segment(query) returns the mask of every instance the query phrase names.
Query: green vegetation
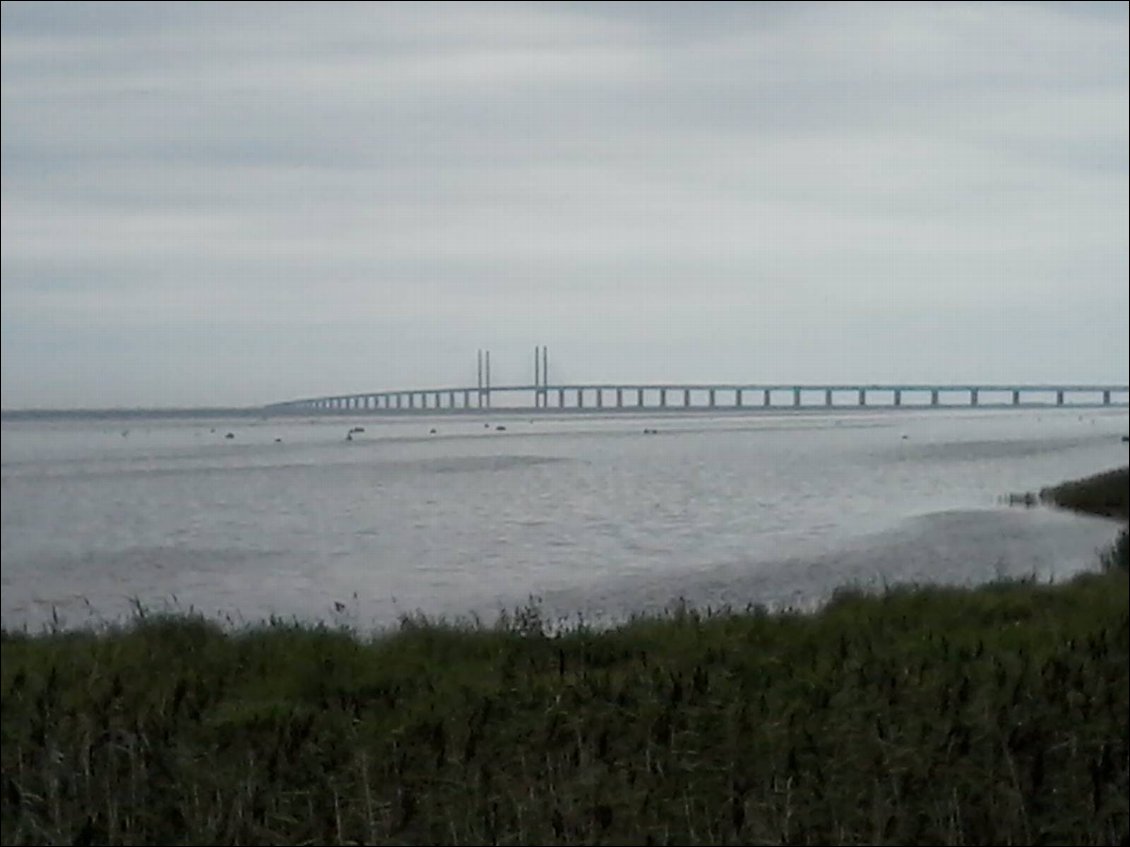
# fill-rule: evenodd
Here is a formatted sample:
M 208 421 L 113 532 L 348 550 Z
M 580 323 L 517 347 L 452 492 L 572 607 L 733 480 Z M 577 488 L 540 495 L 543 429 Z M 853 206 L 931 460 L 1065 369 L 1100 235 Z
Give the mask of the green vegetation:
M 941 588 L 895 589 L 877 597 L 843 591 L 819 614 L 701 613 L 684 608 L 599 633 L 582 628 L 550 635 L 534 608 L 512 615 L 495 627 L 461 626 L 405 618 L 398 632 L 371 639 L 323 627 L 276 624 L 232 634 L 200 619 L 140 616 L 132 627 L 96 633 L 3 634 L 0 649 L 3 843 L 1013 843 L 1125 843 L 1130 835 L 1128 760 L 1130 748 L 1130 616 L 1126 569 L 1110 568 L 1065 584 L 999 583 L 972 590 Z
M 1040 500 L 1077 511 L 1117 518 L 1124 520 L 1130 519 L 1130 466 L 1082 479 L 1043 489 L 1040 493 Z

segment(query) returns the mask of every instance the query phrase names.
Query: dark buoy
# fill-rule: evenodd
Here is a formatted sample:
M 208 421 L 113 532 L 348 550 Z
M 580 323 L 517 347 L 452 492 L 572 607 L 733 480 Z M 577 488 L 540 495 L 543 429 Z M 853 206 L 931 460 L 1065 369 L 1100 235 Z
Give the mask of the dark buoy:
M 430 429 L 430 434 L 436 434 L 437 430 L 435 428 L 431 428 L 433 429 Z
M 230 440 L 235 438 L 234 433 L 230 432 L 229 432 L 225 435 L 225 439 L 229 439 Z
M 502 425 L 500 425 L 495 427 L 496 431 L 506 431 L 506 427 Z

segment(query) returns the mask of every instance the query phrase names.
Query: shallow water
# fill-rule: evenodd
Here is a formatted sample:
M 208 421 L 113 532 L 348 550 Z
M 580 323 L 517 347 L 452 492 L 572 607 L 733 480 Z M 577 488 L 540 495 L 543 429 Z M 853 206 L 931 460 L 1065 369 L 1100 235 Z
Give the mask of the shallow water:
M 909 581 L 971 584 L 1004 576 L 1064 577 L 1097 565 L 1096 552 L 1115 539 L 1115 523 L 1043 509 L 1008 509 L 999 498 L 1125 464 L 1126 409 L 988 410 L 965 409 L 722 415 L 451 416 L 380 419 L 4 421 L 2 433 L 2 618 L 4 626 L 76 625 L 128 615 L 134 601 L 149 608 L 190 608 L 236 622 L 279 616 L 385 626 L 404 613 L 488 617 L 537 597 L 548 615 L 606 619 L 664 607 L 680 597 L 698 605 L 811 605 L 844 584 L 875 586 Z

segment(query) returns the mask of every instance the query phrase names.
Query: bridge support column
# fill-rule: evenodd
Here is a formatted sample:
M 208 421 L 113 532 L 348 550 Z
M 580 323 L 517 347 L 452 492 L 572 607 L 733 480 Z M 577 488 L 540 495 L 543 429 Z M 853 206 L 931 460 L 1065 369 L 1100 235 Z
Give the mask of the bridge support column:
M 558 389 L 558 396 L 559 408 L 563 409 L 565 406 L 565 389 Z
M 1020 405 L 1020 392 L 1017 390 L 1012 390 L 1012 403 L 1015 407 Z
M 399 393 L 395 395 L 395 405 L 398 410 L 403 407 L 403 395 Z
M 970 397 L 971 405 L 975 406 L 979 405 L 979 393 L 978 389 L 973 388 L 970 392 Z
M 623 392 L 622 388 L 616 388 L 616 404 L 617 408 L 622 408 L 623 404 Z
M 794 407 L 799 407 L 801 404 L 801 392 L 799 388 L 793 388 L 793 403 Z
M 1062 390 L 1058 390 L 1056 393 L 1056 405 L 1060 406 L 1064 405 L 1064 400 L 1065 392 Z
M 936 390 L 931 390 L 931 406 L 939 406 L 939 392 Z
M 667 404 L 667 391 L 664 387 L 660 391 L 660 407 L 665 408 Z
M 825 394 L 825 405 L 829 407 L 833 406 L 833 393 L 831 389 L 826 389 Z
M 1104 406 L 1109 406 L 1111 403 L 1111 392 L 1108 390 L 1104 390 L 1102 393 L 1102 401 Z
M 859 389 L 858 394 L 858 405 L 863 407 L 867 405 L 867 392 L 863 389 Z
M 583 389 L 577 389 L 577 408 L 583 408 L 584 404 L 584 400 Z
M 742 389 L 736 389 L 735 396 L 735 406 L 739 408 L 743 407 L 743 393 Z
M 596 392 L 596 404 L 597 408 L 603 408 L 603 390 L 597 387 Z
M 644 404 L 644 392 L 642 388 L 637 390 L 637 406 L 642 408 Z
M 454 391 L 449 391 L 449 408 L 456 409 L 456 395 Z
M 894 404 L 896 407 L 901 406 L 902 398 L 902 391 L 897 389 L 896 389 L 894 393 Z
M 690 407 L 691 403 L 691 391 L 688 389 L 684 389 L 684 407 Z
M 435 392 L 435 408 L 438 409 L 442 408 L 442 396 L 441 392 Z

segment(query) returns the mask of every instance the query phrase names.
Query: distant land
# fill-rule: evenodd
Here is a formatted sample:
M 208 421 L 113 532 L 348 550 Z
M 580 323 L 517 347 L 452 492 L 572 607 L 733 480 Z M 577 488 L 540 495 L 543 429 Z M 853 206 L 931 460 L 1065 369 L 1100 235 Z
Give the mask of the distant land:
M 264 407 L 245 407 L 121 408 L 36 409 L 0 410 L 0 420 L 108 419 L 137 418 L 195 418 L 236 417 L 267 417 Z

